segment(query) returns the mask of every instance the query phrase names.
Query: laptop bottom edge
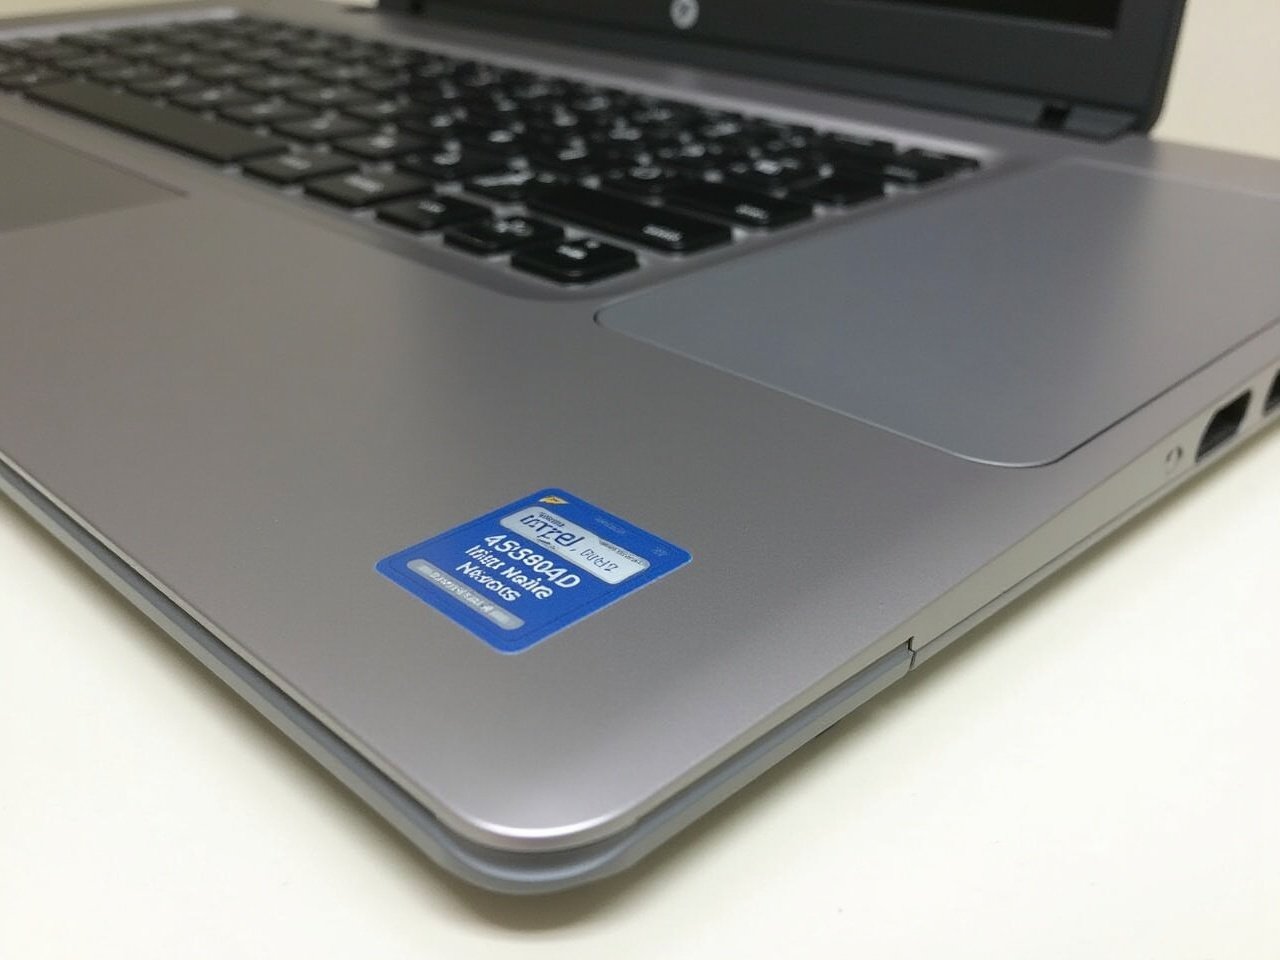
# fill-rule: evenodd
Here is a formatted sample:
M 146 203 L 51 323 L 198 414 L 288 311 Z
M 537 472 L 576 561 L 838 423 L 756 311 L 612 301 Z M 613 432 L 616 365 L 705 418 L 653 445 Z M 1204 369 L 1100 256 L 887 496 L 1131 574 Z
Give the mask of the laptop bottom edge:
M 11 467 L 0 460 L 0 490 L 258 712 L 432 860 L 465 881 L 499 893 L 538 894 L 567 889 L 617 873 L 630 866 L 774 764 L 908 673 L 912 653 L 905 642 L 833 689 L 614 836 L 586 846 L 551 852 L 515 853 L 484 847 L 455 835 L 415 799 L 212 634 Z

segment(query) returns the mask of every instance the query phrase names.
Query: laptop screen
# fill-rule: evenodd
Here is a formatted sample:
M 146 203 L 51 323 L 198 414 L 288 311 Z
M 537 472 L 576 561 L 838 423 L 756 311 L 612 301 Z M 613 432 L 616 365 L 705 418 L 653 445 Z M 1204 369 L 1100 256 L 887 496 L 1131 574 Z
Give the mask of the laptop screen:
M 1184 0 L 427 0 L 427 15 L 524 32 L 555 41 L 600 45 L 652 58 L 678 60 L 726 70 L 892 97 L 866 78 L 895 75 L 1013 95 L 1076 103 L 1137 114 L 1144 125 L 1151 122 L 1160 103 Z M 915 94 L 898 94 L 896 98 L 911 101 Z
M 1120 4 L 1119 0 L 893 0 L 899 3 L 929 7 L 955 9 L 972 12 L 1076 24 L 1109 29 L 1115 26 Z
M 1047 29 L 1082 27 L 1103 32 L 1117 28 L 1124 5 L 1153 8 L 1164 7 L 1182 0 L 938 0 L 607 0 L 433 0 L 435 6 L 468 6 L 479 12 L 487 8 L 539 16 L 564 17 L 582 22 L 623 26 L 631 29 L 667 31 L 673 29 L 691 38 L 744 38 L 756 45 L 772 45 L 769 40 L 778 38 L 773 26 L 778 20 L 811 37 L 825 34 L 836 46 L 856 43 L 856 38 L 842 29 L 831 33 L 822 30 L 826 24 L 849 20 L 871 24 L 886 20 L 909 32 L 920 17 L 940 18 L 958 25 L 969 19 L 989 24 L 1003 22 Z

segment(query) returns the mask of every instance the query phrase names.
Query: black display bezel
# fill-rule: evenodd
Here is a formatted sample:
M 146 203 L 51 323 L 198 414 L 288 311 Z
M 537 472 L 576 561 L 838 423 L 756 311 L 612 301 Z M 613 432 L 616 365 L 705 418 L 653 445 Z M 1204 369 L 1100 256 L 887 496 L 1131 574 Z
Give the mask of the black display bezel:
M 881 2 L 950 9 L 954 12 L 963 12 L 1013 17 L 1017 18 L 1088 26 L 1110 30 L 1115 26 L 1122 0 L 1035 0 L 1036 10 L 1027 9 L 1034 5 L 1026 0 L 879 0 Z M 1108 9 L 1091 13 L 1078 9 L 1085 4 Z M 849 3 L 867 2 L 867 0 L 842 0 Z
M 724 64 L 727 52 L 740 54 L 747 73 L 752 54 L 865 71 L 869 69 L 1130 112 L 1143 128 L 1154 119 L 1163 95 L 1184 0 L 1122 0 L 1115 29 L 875 0 L 701 0 L 697 24 L 684 31 L 673 25 L 670 0 L 437 0 L 426 3 L 425 12 L 454 20 L 527 27 L 530 32 L 581 41 L 609 36 L 611 47 L 651 54 L 656 40 L 665 54 L 697 63 L 701 52 L 714 52 L 716 62 Z

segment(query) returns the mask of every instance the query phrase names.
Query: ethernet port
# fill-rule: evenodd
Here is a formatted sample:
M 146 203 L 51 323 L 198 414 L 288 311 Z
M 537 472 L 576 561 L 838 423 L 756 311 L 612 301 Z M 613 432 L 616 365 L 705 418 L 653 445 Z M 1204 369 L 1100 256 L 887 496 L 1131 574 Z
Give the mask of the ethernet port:
M 1280 371 L 1277 371 L 1264 402 L 1264 413 L 1269 413 L 1280 407 Z
M 1247 391 L 1216 412 L 1209 422 L 1199 444 L 1195 460 L 1200 461 L 1235 436 L 1246 414 L 1251 397 L 1251 393 Z

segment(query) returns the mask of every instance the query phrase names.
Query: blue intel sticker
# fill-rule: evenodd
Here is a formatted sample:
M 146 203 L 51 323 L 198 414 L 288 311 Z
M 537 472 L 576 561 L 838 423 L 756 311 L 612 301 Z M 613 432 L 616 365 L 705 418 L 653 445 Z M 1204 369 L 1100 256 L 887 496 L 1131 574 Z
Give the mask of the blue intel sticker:
M 545 489 L 378 561 L 376 570 L 502 652 L 517 653 L 680 567 L 691 559 L 688 552 L 560 489 Z

